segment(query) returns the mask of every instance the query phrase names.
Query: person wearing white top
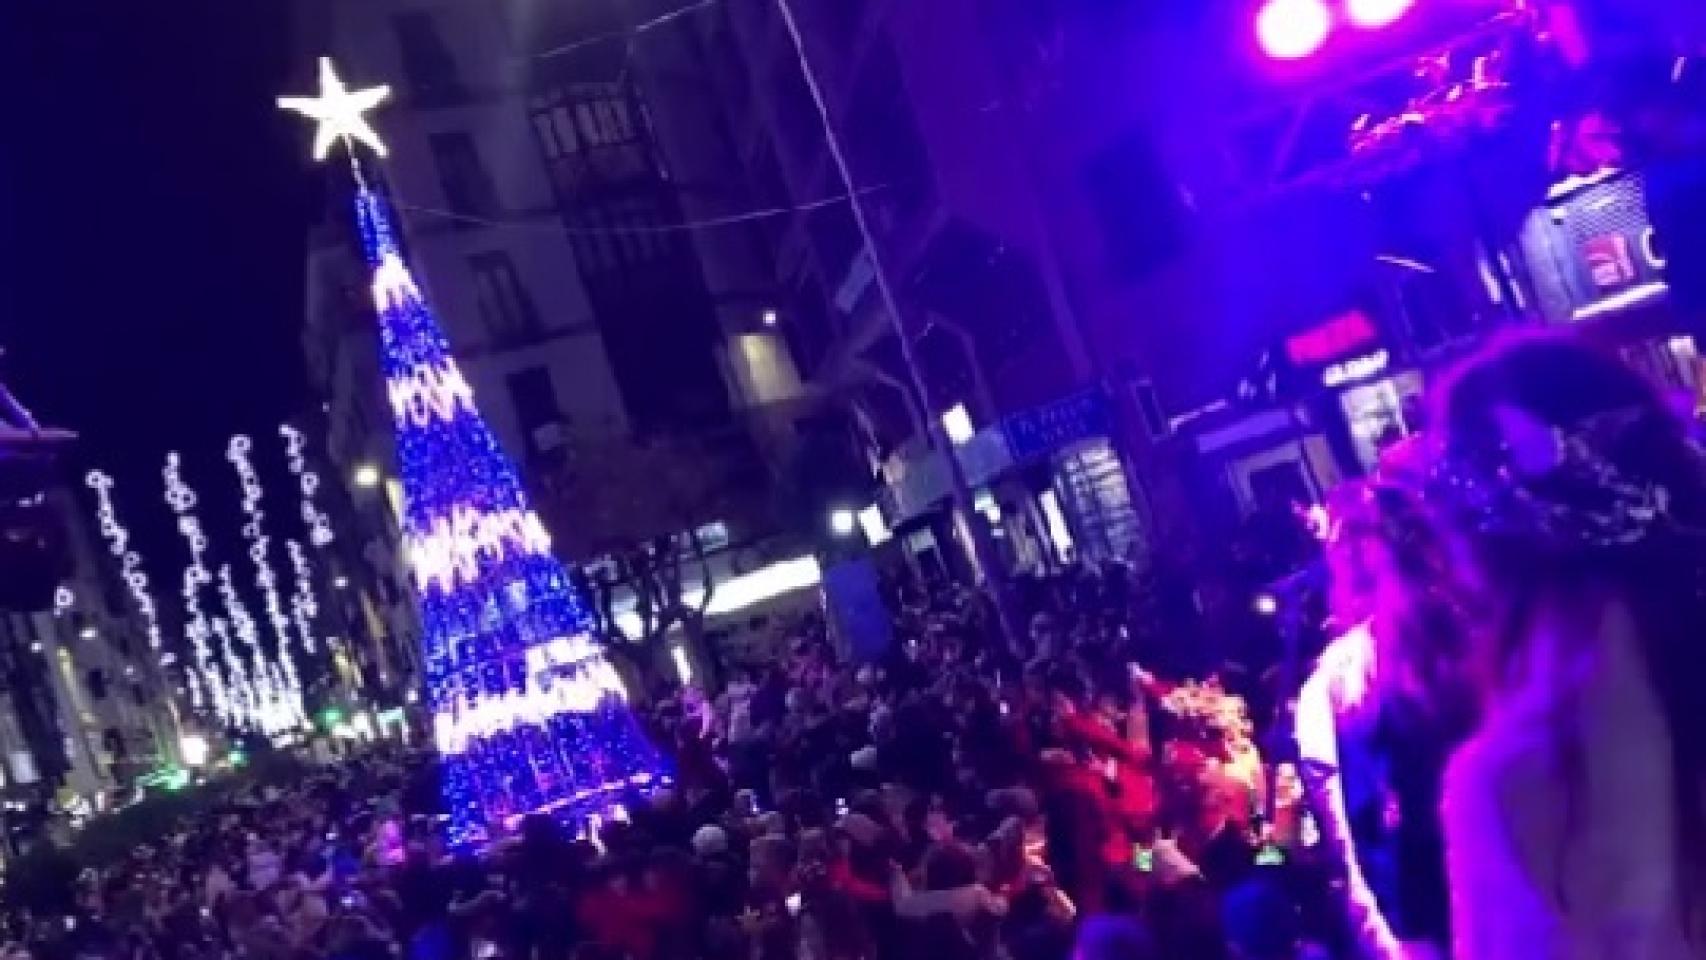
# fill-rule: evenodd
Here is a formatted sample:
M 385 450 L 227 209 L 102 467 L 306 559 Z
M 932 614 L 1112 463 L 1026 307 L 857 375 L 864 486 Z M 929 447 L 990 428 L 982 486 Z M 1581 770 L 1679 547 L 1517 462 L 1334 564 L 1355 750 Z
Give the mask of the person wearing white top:
M 1334 622 L 1356 624 L 1332 640 L 1299 694 L 1295 719 L 1301 769 L 1325 847 L 1343 877 L 1343 906 L 1358 955 L 1375 960 L 1441 956 L 1450 936 L 1443 844 L 1438 815 L 1440 781 L 1447 755 L 1467 725 L 1469 685 L 1463 675 L 1463 621 L 1441 543 L 1416 491 L 1388 483 L 1352 483 L 1334 492 L 1324 535 Z
M 1453 911 L 1455 960 L 1674 960 L 1706 957 L 1706 619 L 1706 460 L 1650 383 L 1620 360 L 1568 335 L 1526 335 L 1504 339 L 1461 366 L 1448 381 L 1433 421 L 1443 430 L 1431 501 L 1458 542 L 1459 568 L 1474 586 L 1481 726 L 1453 758 L 1446 773 L 1443 807 Z

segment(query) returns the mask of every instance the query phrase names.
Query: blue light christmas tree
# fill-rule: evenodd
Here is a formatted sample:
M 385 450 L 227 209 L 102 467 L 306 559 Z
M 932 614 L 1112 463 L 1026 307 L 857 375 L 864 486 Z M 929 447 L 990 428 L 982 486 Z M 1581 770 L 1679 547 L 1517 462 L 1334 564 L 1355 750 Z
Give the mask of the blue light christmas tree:
M 427 693 L 442 764 L 452 843 L 470 843 L 490 836 L 493 827 L 535 810 L 577 815 L 607 807 L 618 795 L 662 777 L 662 763 L 625 704 L 625 688 L 591 636 L 591 615 L 550 550 L 549 536 L 528 503 L 516 472 L 474 404 L 473 395 L 404 259 L 385 198 L 366 184 L 351 154 L 358 185 L 355 206 L 380 324 L 383 372 L 395 421 L 397 460 L 404 491 L 403 530 L 420 600 Z M 347 92 L 326 60 L 321 63 L 322 96 L 279 101 L 320 121 L 315 154 L 324 158 L 332 142 L 361 140 L 383 157 L 383 148 L 361 114 L 384 100 L 385 88 Z

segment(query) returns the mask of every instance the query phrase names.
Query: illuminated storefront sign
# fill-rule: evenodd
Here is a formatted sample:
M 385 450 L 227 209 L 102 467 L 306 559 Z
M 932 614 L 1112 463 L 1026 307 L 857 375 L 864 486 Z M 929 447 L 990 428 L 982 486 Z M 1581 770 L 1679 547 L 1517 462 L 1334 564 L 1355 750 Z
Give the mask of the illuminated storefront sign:
M 1349 359 L 1329 365 L 1322 371 L 1321 380 L 1324 387 L 1333 388 L 1362 381 L 1384 372 L 1390 361 L 1389 354 L 1384 350 L 1378 350 L 1373 353 Z

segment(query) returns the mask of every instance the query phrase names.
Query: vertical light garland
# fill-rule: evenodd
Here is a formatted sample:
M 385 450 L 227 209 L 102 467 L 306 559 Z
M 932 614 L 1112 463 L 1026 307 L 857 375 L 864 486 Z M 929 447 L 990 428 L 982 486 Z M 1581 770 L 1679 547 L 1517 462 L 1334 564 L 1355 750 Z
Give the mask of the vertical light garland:
M 304 547 L 295 539 L 288 539 L 285 544 L 293 566 L 295 589 L 291 601 L 291 614 L 304 650 L 307 654 L 315 654 L 317 647 L 312 623 L 320 611 L 313 590 L 313 569 Z
M 214 712 L 225 722 L 232 723 L 236 720 L 227 697 L 224 683 L 212 661 L 211 627 L 200 602 L 201 590 L 212 583 L 213 578 L 204 561 L 209 543 L 195 511 L 199 499 L 183 478 L 181 456 L 175 451 L 167 453 L 162 472 L 165 490 L 165 500 L 177 518 L 177 526 L 190 553 L 190 561 L 183 571 L 182 592 L 186 615 L 186 635 L 191 642 L 194 670 L 185 670 L 192 706 L 202 707 L 202 683 L 196 681 L 195 672 L 201 673 Z
M 233 725 L 246 728 L 259 726 L 259 705 L 255 689 L 249 680 L 247 668 L 234 643 L 231 622 L 224 618 L 216 617 L 210 619 L 210 629 L 219 642 L 219 649 L 227 677 L 228 701 Z M 228 576 L 221 576 L 220 590 L 229 615 L 234 604 L 240 609 L 241 604 L 230 584 Z M 228 567 L 221 567 L 222 574 L 228 573 Z
M 326 547 L 335 539 L 328 515 L 317 506 L 315 498 L 320 482 L 319 476 L 306 465 L 306 436 L 290 424 L 280 424 L 279 433 L 284 441 L 288 469 L 297 479 L 300 496 L 300 511 L 309 543 L 316 548 Z M 299 542 L 291 538 L 286 544 L 293 570 L 295 588 L 291 601 L 291 614 L 304 650 L 311 655 L 317 650 L 312 623 L 318 614 L 318 604 L 314 592 L 313 568 L 307 552 Z
M 240 640 L 248 656 L 249 666 L 245 666 L 228 637 L 226 646 L 235 668 L 244 672 L 245 693 L 251 708 L 251 721 L 269 736 L 296 728 L 306 722 L 300 689 L 293 684 L 294 671 L 285 671 L 282 666 L 289 658 L 281 657 L 271 663 L 264 650 L 256 623 L 239 597 L 229 565 L 221 565 L 218 573 L 220 590 L 230 619 L 228 633 Z M 221 629 L 216 620 L 215 630 Z
M 143 623 L 152 649 L 161 651 L 162 637 L 156 606 L 149 592 L 149 580 L 144 568 L 143 559 L 139 552 L 129 548 L 129 532 L 119 521 L 112 493 L 115 483 L 111 476 L 99 470 L 95 470 L 86 475 L 86 485 L 95 492 L 97 499 L 97 520 L 100 532 L 108 544 L 111 553 L 120 560 L 122 574 Z M 170 662 L 162 655 L 162 664 Z
M 277 579 L 269 560 L 270 539 L 264 530 L 264 513 L 261 503 L 264 493 L 258 474 L 249 457 L 254 445 L 248 436 L 239 435 L 231 438 L 227 450 L 227 458 L 237 472 L 242 492 L 241 507 L 247 519 L 241 530 L 253 563 L 267 618 L 276 640 L 276 668 L 269 670 L 264 665 L 258 636 L 244 638 L 254 645 L 257 657 L 256 685 L 280 705 L 278 719 L 287 714 L 302 715 L 302 693 L 291 649 L 291 625 L 284 612 L 278 589 Z M 233 610 L 233 620 L 242 636 L 242 625 Z M 255 633 L 252 620 L 248 628 Z
M 278 431 L 285 442 L 288 470 L 297 478 L 301 501 L 301 514 L 310 545 L 318 548 L 329 545 L 335 538 L 328 515 L 317 506 L 315 497 L 321 481 L 318 475 L 306 466 L 306 436 L 290 424 L 281 424 Z

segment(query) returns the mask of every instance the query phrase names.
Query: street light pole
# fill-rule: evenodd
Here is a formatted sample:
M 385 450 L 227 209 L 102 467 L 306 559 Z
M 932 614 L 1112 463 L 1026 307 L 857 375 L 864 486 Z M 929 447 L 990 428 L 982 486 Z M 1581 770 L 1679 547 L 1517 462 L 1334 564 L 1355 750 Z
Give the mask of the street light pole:
M 1020 639 L 1011 610 L 1011 592 L 991 537 L 975 512 L 973 497 L 958 457 L 939 416 L 931 410 L 925 377 L 886 268 L 886 259 L 871 228 L 853 172 L 838 137 L 824 93 L 813 71 L 810 58 L 790 0 L 775 0 L 821 123 L 827 149 L 841 181 L 850 210 L 872 266 L 873 281 L 894 328 L 903 360 L 924 414 L 931 448 L 943 458 L 948 473 L 956 523 L 970 540 L 972 559 L 993 597 L 1004 641 L 1014 650 Z

